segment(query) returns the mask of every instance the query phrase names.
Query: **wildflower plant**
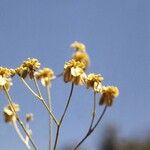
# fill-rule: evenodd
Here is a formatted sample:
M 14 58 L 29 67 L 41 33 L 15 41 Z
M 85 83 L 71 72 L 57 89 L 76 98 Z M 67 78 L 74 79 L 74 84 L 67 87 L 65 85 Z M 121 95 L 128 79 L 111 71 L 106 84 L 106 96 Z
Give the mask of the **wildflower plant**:
M 89 128 L 81 140 L 77 144 L 73 149 L 74 150 L 78 149 L 79 146 L 90 136 L 101 121 L 108 107 L 112 106 L 114 100 L 119 94 L 119 89 L 114 86 L 104 86 L 102 82 L 104 81 L 103 75 L 94 73 L 87 74 L 87 70 L 90 64 L 90 60 L 88 54 L 86 50 L 86 46 L 82 43 L 76 41 L 70 45 L 72 49 L 73 47 L 74 51 L 71 59 L 67 61 L 64 65 L 63 71 L 60 75 L 55 75 L 54 71 L 50 68 L 41 68 L 41 65 L 38 59 L 33 58 L 29 58 L 22 63 L 19 67 L 13 69 L 9 68 L 0 67 L 0 91 L 5 93 L 6 97 L 7 103 L 3 110 L 3 114 L 5 122 L 8 123 L 14 127 L 21 141 L 23 142 L 27 149 L 33 149 L 37 150 L 38 146 L 32 138 L 32 131 L 34 135 L 34 131 L 30 127 L 30 123 L 33 119 L 33 113 L 26 113 L 26 118 L 21 119 L 19 115 L 21 111 L 21 106 L 15 103 L 10 94 L 10 91 L 13 85 L 12 79 L 15 75 L 31 93 L 35 98 L 39 100 L 39 103 L 42 103 L 44 107 L 47 111 L 50 117 L 48 121 L 49 123 L 49 150 L 56 150 L 59 142 L 60 130 L 68 109 L 72 96 L 73 91 L 75 86 L 83 86 L 93 93 L 93 104 L 92 108 L 93 108 L 91 116 L 91 121 L 89 124 Z M 50 91 L 54 80 L 61 77 L 62 77 L 65 84 L 71 83 L 71 87 L 69 95 L 63 112 L 60 118 L 56 118 L 55 113 L 53 111 Z M 40 84 L 45 88 L 46 88 L 48 100 L 44 98 L 39 85 Z M 105 105 L 101 114 L 96 114 L 96 107 L 97 103 L 100 106 Z M 32 88 L 28 82 L 28 80 L 31 80 L 35 86 L 35 89 Z M 96 99 L 96 95 L 100 96 L 99 97 L 99 103 Z M 25 119 L 25 122 L 21 121 Z M 56 129 L 53 131 L 54 127 Z

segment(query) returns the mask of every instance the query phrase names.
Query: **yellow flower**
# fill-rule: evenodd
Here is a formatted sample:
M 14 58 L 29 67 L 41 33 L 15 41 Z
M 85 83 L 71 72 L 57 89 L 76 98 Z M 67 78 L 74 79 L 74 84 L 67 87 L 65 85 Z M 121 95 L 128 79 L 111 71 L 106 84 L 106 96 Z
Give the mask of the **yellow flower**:
M 41 82 L 43 86 L 47 86 L 50 85 L 52 79 L 53 80 L 55 78 L 53 70 L 48 68 L 42 68 L 44 69 L 37 71 L 39 72 L 35 72 L 35 74 L 34 74 L 37 80 L 41 80 Z
M 30 79 L 33 79 L 34 75 L 34 72 L 38 69 L 40 68 L 40 64 L 38 60 L 34 58 L 30 59 L 29 57 L 26 61 L 24 61 L 22 65 L 16 69 L 16 73 L 23 78 L 26 78 L 29 74 Z
M 88 54 L 86 52 L 86 48 L 84 44 L 76 41 L 75 42 L 71 44 L 71 47 L 75 49 L 76 50 L 72 57 L 72 59 L 76 60 L 74 61 L 79 61 L 83 63 L 84 63 L 85 67 L 84 70 L 89 66 L 90 62 L 90 60 Z
M 3 90 L 5 86 L 6 90 L 9 90 L 12 85 L 12 84 L 11 80 L 12 82 L 11 78 L 2 77 L 0 74 L 0 90 Z
M 77 51 L 73 54 L 72 58 L 76 61 L 79 61 L 83 63 L 84 63 L 85 67 L 84 70 L 86 70 L 90 63 L 90 60 L 88 54 L 85 52 Z
M 115 97 L 117 97 L 119 94 L 119 89 L 117 87 L 111 86 L 107 86 L 106 88 L 104 85 L 101 91 L 102 96 L 101 96 L 99 104 L 101 105 L 105 105 L 104 104 L 108 106 L 111 106 Z
M 82 84 L 84 83 L 84 79 L 86 76 L 84 72 L 84 71 L 85 66 L 82 62 L 76 61 L 74 59 L 70 60 L 71 61 L 65 63 L 64 68 L 63 77 L 64 75 L 64 81 L 65 83 L 70 82 L 71 82 L 77 85 Z
M 95 91 L 93 92 L 100 92 L 100 91 L 102 87 L 101 81 L 102 83 L 103 79 L 103 78 L 100 74 L 96 74 L 92 73 L 93 74 L 89 74 L 86 79 L 85 81 L 87 81 L 85 83 L 87 87 L 87 88 L 91 88 Z
M 20 106 L 18 104 L 12 103 L 12 105 L 10 105 L 10 104 L 5 107 L 4 108 L 3 112 L 4 118 L 6 123 L 10 123 L 16 121 L 17 117 L 16 119 L 16 113 L 20 111 Z M 13 105 L 13 109 L 12 107 Z
M 10 77 L 12 74 L 10 69 L 2 67 L 0 67 L 0 75 L 3 77 Z
M 73 48 L 78 51 L 78 50 L 84 52 L 86 51 L 86 47 L 83 43 L 75 41 L 75 42 L 70 45 L 71 48 Z

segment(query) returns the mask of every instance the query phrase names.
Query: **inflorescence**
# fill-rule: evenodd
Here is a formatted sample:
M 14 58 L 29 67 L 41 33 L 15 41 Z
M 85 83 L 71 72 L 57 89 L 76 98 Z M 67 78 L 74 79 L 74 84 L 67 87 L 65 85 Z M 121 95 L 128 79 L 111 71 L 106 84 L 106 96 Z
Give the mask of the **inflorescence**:
M 58 79 L 54 72 L 51 68 L 41 68 L 41 64 L 38 59 L 33 58 L 29 58 L 22 63 L 19 67 L 13 69 L 11 68 L 0 67 L 0 91 L 2 91 L 6 94 L 8 101 L 7 107 L 4 107 L 3 113 L 5 122 L 12 124 L 17 122 L 23 129 L 27 137 L 24 137 L 17 129 L 16 131 L 28 149 L 30 149 L 29 140 L 34 149 L 38 149 L 36 145 L 32 139 L 31 135 L 31 129 L 26 127 L 33 118 L 33 114 L 29 112 L 26 116 L 26 123 L 24 126 L 19 116 L 20 108 L 19 104 L 16 104 L 11 98 L 9 92 L 12 87 L 13 83 L 12 77 L 17 76 L 38 100 L 39 98 L 47 110 L 50 116 L 50 124 L 51 130 L 52 128 L 52 122 L 54 121 L 56 125 L 56 133 L 55 137 L 54 146 L 52 141 L 53 135 L 50 136 L 51 141 L 49 147 L 50 150 L 55 150 L 58 142 L 59 130 L 64 117 L 68 108 L 73 90 L 73 85 L 77 85 L 84 86 L 90 90 L 94 93 L 94 106 L 95 106 L 95 95 L 98 94 L 99 96 L 99 105 L 104 105 L 105 107 L 104 113 L 106 108 L 112 106 L 114 100 L 119 94 L 119 89 L 115 86 L 104 86 L 103 83 L 104 77 L 100 74 L 93 73 L 87 74 L 87 70 L 90 63 L 90 59 L 88 54 L 86 50 L 86 46 L 82 43 L 76 41 L 69 46 L 74 49 L 74 52 L 71 59 L 69 61 L 65 62 L 63 72 L 60 74 L 63 78 L 64 83 L 72 83 L 72 89 L 62 116 L 60 120 L 56 119 L 51 106 L 51 100 L 49 92 L 51 88 L 53 80 Z M 96 123 L 95 118 L 95 107 L 93 108 L 94 116 L 92 113 L 92 119 L 90 127 L 88 132 L 88 136 L 86 135 L 78 144 L 74 149 L 78 148 L 81 144 L 93 131 L 100 121 L 103 116 L 103 113 L 97 121 Z M 47 104 L 46 100 L 43 98 L 37 81 L 40 81 L 42 86 L 47 88 L 49 90 L 48 92 L 49 100 L 49 104 Z M 27 82 L 28 79 L 33 80 L 35 84 L 36 90 L 33 90 Z M 50 132 L 52 133 L 52 129 Z M 94 122 L 95 121 L 95 125 Z

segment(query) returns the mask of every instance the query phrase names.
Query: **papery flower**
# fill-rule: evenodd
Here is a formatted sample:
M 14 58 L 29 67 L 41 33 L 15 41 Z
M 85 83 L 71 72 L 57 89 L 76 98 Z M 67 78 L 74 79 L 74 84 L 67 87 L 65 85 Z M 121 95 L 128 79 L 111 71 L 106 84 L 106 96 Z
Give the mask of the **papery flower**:
M 47 86 L 51 84 L 51 81 L 55 78 L 53 70 L 49 68 L 42 68 L 44 69 L 37 71 L 39 72 L 35 72 L 35 74 L 34 74 L 37 80 L 41 80 L 41 82 L 43 86 Z
M 65 83 L 70 82 L 75 83 L 73 84 L 79 85 L 80 83 L 80 85 L 84 83 L 84 79 L 86 76 L 85 72 L 84 71 L 85 66 L 82 62 L 76 61 L 73 59 L 65 63 L 64 68 L 63 77 L 64 75 L 64 81 Z
M 4 67 L 0 67 L 0 75 L 3 77 L 10 77 L 12 74 L 10 69 Z
M 39 59 L 31 58 L 33 59 L 29 58 L 27 60 L 23 62 L 23 63 L 20 67 L 16 68 L 16 73 L 20 76 L 25 79 L 29 74 L 30 79 L 33 79 L 34 75 L 34 72 L 38 69 L 40 68 L 40 64 L 38 60 Z
M 102 95 L 99 102 L 100 105 L 104 105 L 111 106 L 115 97 L 117 97 L 119 94 L 119 89 L 117 87 L 113 86 L 103 86 L 101 92 Z
M 102 82 L 104 78 L 99 74 L 96 74 L 93 73 L 89 74 L 85 80 L 85 85 L 86 83 L 87 88 L 91 88 L 95 91 L 93 92 L 98 92 L 96 93 L 100 92 L 100 91 L 102 87 L 102 83 L 100 82 Z
M 9 104 L 5 107 L 4 108 L 3 112 L 4 118 L 6 123 L 10 123 L 16 121 L 17 117 L 16 119 L 16 113 L 20 111 L 20 106 L 18 104 L 12 103 L 12 105 Z
M 11 78 L 2 77 L 0 74 L 0 90 L 3 90 L 5 86 L 6 91 L 7 90 L 9 90 L 12 85 L 12 81 Z
M 83 63 L 84 63 L 85 67 L 84 70 L 89 66 L 90 62 L 90 60 L 88 54 L 87 54 L 85 45 L 82 43 L 75 41 L 75 42 L 71 44 L 71 47 L 75 49 L 76 50 L 72 57 L 72 59 L 76 60 L 74 61 L 79 61 Z
M 78 51 L 78 50 L 84 52 L 86 51 L 86 47 L 83 43 L 75 41 L 75 42 L 70 45 L 71 48 L 73 48 Z

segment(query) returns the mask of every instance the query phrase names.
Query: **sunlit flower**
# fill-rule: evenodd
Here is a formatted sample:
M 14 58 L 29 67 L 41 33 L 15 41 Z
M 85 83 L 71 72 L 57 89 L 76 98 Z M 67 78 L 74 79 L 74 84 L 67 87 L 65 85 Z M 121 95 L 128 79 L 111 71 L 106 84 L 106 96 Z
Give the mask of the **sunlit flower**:
M 37 80 L 41 80 L 41 82 L 43 86 L 47 86 L 50 85 L 51 81 L 55 78 L 53 70 L 49 68 L 42 68 L 44 69 L 37 71 L 39 72 L 35 72 L 35 74 L 34 74 Z
M 102 82 L 103 81 L 103 77 L 99 74 L 97 74 L 91 73 L 93 74 L 89 74 L 86 79 L 85 82 L 86 80 L 85 84 L 86 83 L 87 88 L 91 88 L 95 91 L 93 92 L 100 92 L 100 91 L 102 87 L 101 81 Z
M 9 90 L 12 85 L 12 81 L 11 78 L 2 77 L 0 74 L 0 90 L 3 90 L 5 86 L 6 91 L 7 90 Z
M 10 68 L 12 69 L 10 69 L 11 77 L 12 77 L 16 75 L 16 73 L 15 69 Z
M 111 106 L 115 97 L 117 97 L 119 94 L 119 89 L 117 87 L 111 86 L 107 86 L 105 87 L 104 85 L 101 91 L 102 96 L 101 96 L 99 104 L 102 105 L 104 105 Z
M 73 48 L 78 51 L 78 50 L 84 52 L 86 51 L 86 47 L 83 43 L 75 41 L 75 42 L 70 45 L 71 48 Z
M 63 74 L 64 78 L 64 82 L 71 82 L 77 85 L 82 84 L 83 84 L 85 76 L 86 76 L 84 72 L 85 65 L 81 62 L 77 61 L 76 61 L 73 59 L 71 60 L 70 61 L 65 63 L 64 68 L 64 72 Z
M 11 72 L 10 69 L 4 67 L 0 67 L 0 75 L 3 77 L 10 77 L 11 76 Z
M 12 103 L 12 105 L 9 104 L 5 107 L 4 108 L 3 112 L 4 118 L 6 123 L 10 123 L 16 121 L 17 117 L 16 119 L 16 113 L 20 111 L 20 106 L 18 104 Z
M 75 51 L 72 57 L 75 61 L 79 61 L 83 63 L 84 63 L 85 67 L 84 70 L 89 66 L 90 62 L 90 60 L 88 54 L 87 54 L 85 45 L 82 43 L 75 41 L 75 42 L 71 44 L 71 47 L 75 49 Z
M 40 68 L 40 64 L 38 60 L 34 58 L 30 59 L 32 58 L 29 58 L 25 61 L 24 61 L 22 65 L 16 69 L 16 73 L 23 78 L 26 78 L 29 74 L 30 79 L 33 79 L 34 75 L 34 72 L 38 69 Z

